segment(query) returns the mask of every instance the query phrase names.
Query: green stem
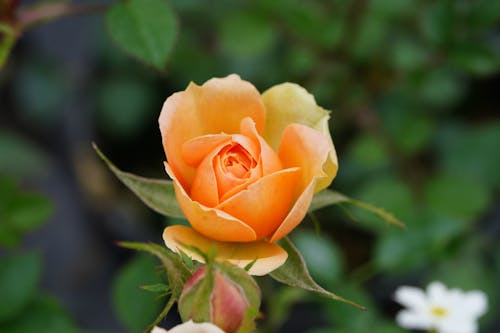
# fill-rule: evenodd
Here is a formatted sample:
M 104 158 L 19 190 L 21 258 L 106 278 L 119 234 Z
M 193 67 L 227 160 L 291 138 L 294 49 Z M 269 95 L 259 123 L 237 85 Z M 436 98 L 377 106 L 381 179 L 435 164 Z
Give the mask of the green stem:
M 17 31 L 9 25 L 5 24 L 0 24 L 0 34 L 2 34 L 2 38 L 0 40 L 0 69 L 2 69 L 6 62 L 11 50 L 15 44 L 17 37 Z
M 177 300 L 177 298 L 172 295 L 171 295 L 168 301 L 165 306 L 161 312 L 154 321 L 155 322 L 151 323 L 145 331 L 145 333 L 150 332 L 168 313 Z
M 99 4 L 89 4 L 77 5 L 65 3 L 47 3 L 43 4 L 40 4 L 33 6 L 22 8 L 18 11 L 17 20 L 20 30 L 24 30 L 34 25 L 53 20 L 64 16 L 86 14 L 100 12 L 104 11 L 109 8 L 109 5 Z

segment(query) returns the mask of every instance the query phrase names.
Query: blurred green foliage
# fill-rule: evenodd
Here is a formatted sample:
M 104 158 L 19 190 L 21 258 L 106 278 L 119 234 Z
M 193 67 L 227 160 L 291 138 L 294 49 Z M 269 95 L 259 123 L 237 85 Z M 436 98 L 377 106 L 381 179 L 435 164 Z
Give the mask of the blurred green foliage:
M 158 264 L 153 258 L 143 255 L 138 255 L 128 262 L 121 270 L 118 274 L 113 284 L 112 296 L 117 316 L 129 332 L 140 332 L 145 330 L 158 314 L 164 301 L 155 293 L 140 288 L 140 286 L 159 284 L 163 282 L 159 275 L 155 274 Z
M 339 303 L 312 299 L 320 308 L 326 324 L 309 332 L 403 332 L 393 324 L 394 306 L 391 300 L 393 290 L 400 284 L 423 285 L 436 278 L 453 287 L 486 290 L 490 300 L 490 314 L 482 321 L 484 329 L 498 314 L 500 258 L 498 230 L 498 214 L 500 121 L 497 114 L 500 59 L 500 2 L 489 0 L 361 0 L 301 1 L 297 0 L 255 1 L 147 0 L 158 10 L 149 10 L 137 0 L 118 2 L 105 16 L 112 41 L 149 66 L 143 67 L 109 46 L 110 38 L 97 34 L 95 73 L 87 100 L 92 107 L 97 132 L 118 147 L 129 146 L 131 141 L 142 140 L 154 131 L 162 100 L 173 92 L 184 89 L 191 80 L 199 84 L 213 77 L 236 73 L 255 84 L 260 91 L 283 81 L 297 82 L 314 94 L 320 105 L 333 110 L 331 126 L 339 157 L 340 172 L 332 186 L 349 195 L 386 208 L 406 223 L 407 228 L 403 230 L 385 225 L 374 216 L 352 207 L 322 209 L 315 215 L 323 228 L 321 237 L 314 234 L 308 221 L 292 237 L 306 258 L 312 275 L 327 288 L 368 307 L 371 311 L 364 313 Z M 60 69 L 36 58 L 19 63 L 13 99 L 22 118 L 39 126 L 50 126 L 59 116 L 64 98 L 66 82 Z M 45 165 L 44 155 L 23 137 L 3 130 L 0 134 L 0 172 L 19 175 L 31 174 L 35 165 Z M 135 259 L 120 272 L 114 294 L 119 317 L 131 331 L 138 331 L 153 315 L 149 308 L 141 318 L 127 315 L 127 292 L 145 293 L 131 285 L 154 283 L 136 267 L 152 272 L 151 264 Z M 288 315 L 274 308 L 287 304 L 287 310 L 304 295 L 282 290 L 269 304 L 269 313 L 278 313 L 282 318 Z M 0 180 L 0 189 L 7 187 L 20 202 L 32 201 L 5 180 Z M 158 134 L 148 144 L 145 154 L 159 156 L 160 143 Z M 42 217 L 45 204 L 38 202 L 33 207 Z M 19 168 L 10 164 L 15 160 L 24 161 Z M 30 228 L 39 224 L 34 218 L 27 223 Z M 161 75 L 152 74 L 151 68 L 161 69 Z M 0 214 L 6 214 L 3 204 L 0 200 Z M 275 330 L 282 323 L 277 318 Z
M 26 233 L 35 229 L 45 222 L 52 212 L 52 207 L 50 201 L 41 195 L 33 193 L 26 193 L 19 190 L 10 179 L 0 177 L 0 246 L 16 246 Z

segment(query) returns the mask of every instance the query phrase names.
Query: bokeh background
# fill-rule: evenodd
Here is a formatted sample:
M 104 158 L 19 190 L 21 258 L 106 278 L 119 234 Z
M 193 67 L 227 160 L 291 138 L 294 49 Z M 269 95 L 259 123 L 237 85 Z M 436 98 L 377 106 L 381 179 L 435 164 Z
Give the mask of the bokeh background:
M 157 120 L 163 102 L 171 93 L 184 89 L 191 80 L 200 84 L 211 78 L 236 73 L 262 91 L 285 80 L 298 83 L 315 95 L 319 105 L 331 110 L 331 131 L 339 158 L 340 172 L 331 187 L 348 195 L 386 208 L 406 223 L 407 229 L 391 228 L 375 216 L 348 206 L 327 207 L 308 217 L 291 236 L 304 254 L 312 274 L 325 288 L 364 305 L 370 309 L 366 313 L 344 304 L 327 300 L 262 279 L 265 317 L 258 323 L 262 332 L 358 333 L 406 332 L 394 324 L 394 316 L 400 308 L 392 299 L 393 291 L 402 284 L 424 287 L 435 279 L 453 287 L 484 290 L 489 298 L 489 313 L 480 320 L 482 333 L 500 332 L 500 147 L 500 30 L 500 2 L 489 0 L 428 0 L 232 1 L 170 0 L 169 5 L 180 23 L 174 47 L 163 73 L 132 59 L 110 40 L 102 14 L 66 17 L 28 30 L 17 43 L 0 78 L 0 332 L 139 332 L 155 317 L 164 300 L 159 294 L 136 287 L 162 281 L 155 259 L 117 247 L 116 240 L 161 242 L 161 229 L 172 222 L 152 212 L 114 178 L 91 150 L 93 141 L 122 169 L 150 177 L 166 178 L 162 164 L 164 157 Z M 179 320 L 173 312 L 163 324 L 167 328 Z

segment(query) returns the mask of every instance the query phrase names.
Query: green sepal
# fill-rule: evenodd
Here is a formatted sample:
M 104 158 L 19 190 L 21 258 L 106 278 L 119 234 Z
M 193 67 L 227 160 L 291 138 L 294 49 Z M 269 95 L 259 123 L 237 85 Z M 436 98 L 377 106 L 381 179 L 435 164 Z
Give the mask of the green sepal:
M 156 326 L 168 313 L 175 302 L 178 301 L 181 295 L 184 285 L 193 273 L 190 267 L 187 266 L 180 256 L 159 245 L 152 243 L 124 242 L 120 242 L 119 245 L 123 247 L 139 251 L 144 251 L 157 257 L 161 262 L 166 271 L 168 279 L 168 286 L 170 294 L 170 297 L 163 309 L 157 317 L 148 327 L 144 332 L 150 332 L 154 326 Z

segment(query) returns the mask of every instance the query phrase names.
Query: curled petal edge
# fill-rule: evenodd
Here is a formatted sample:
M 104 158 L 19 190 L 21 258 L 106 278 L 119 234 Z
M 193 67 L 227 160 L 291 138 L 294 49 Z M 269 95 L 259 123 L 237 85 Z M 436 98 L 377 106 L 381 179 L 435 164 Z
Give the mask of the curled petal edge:
M 180 207 L 186 217 L 194 229 L 208 238 L 220 241 L 239 242 L 250 242 L 255 241 L 257 237 L 255 231 L 249 226 L 240 220 L 220 210 L 207 207 L 191 199 L 177 180 L 169 165 L 165 161 L 165 168 L 167 173 L 173 180 L 175 193 Z
M 201 262 L 205 262 L 202 256 L 188 247 L 194 247 L 203 252 L 208 253 L 214 247 L 216 247 L 216 260 L 228 262 L 239 267 L 244 268 L 250 264 L 253 263 L 248 271 L 250 275 L 262 276 L 268 274 L 282 265 L 286 262 L 288 255 L 286 251 L 278 245 L 269 243 L 264 241 L 259 241 L 248 243 L 244 243 L 222 242 L 209 239 L 192 229 L 193 228 L 178 225 L 165 228 L 163 234 L 163 239 L 167 247 L 171 250 L 177 253 L 182 251 L 192 259 Z

